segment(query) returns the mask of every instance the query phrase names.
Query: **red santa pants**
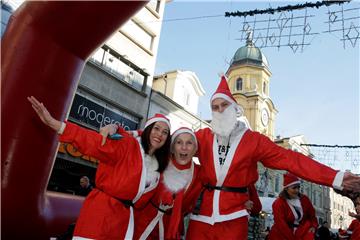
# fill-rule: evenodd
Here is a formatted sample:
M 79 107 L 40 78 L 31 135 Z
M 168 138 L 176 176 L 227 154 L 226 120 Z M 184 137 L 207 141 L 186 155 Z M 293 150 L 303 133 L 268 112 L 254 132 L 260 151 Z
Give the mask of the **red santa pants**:
M 208 240 L 210 239 L 215 240 L 219 239 L 220 240 L 230 240 L 234 239 L 239 240 L 247 240 L 248 226 L 248 217 L 242 217 L 237 219 L 216 223 L 213 225 L 208 224 L 203 222 L 191 220 L 189 223 L 189 227 L 186 235 L 186 239 L 201 240 L 201 239 Z

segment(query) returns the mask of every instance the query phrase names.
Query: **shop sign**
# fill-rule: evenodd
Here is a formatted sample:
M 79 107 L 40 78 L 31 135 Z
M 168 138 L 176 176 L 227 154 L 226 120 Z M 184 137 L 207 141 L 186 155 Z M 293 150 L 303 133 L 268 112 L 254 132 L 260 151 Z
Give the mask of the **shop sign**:
M 66 143 L 60 142 L 60 145 L 58 151 L 59 152 L 70 155 L 71 156 L 77 158 L 81 158 L 88 161 L 92 162 L 96 164 L 98 164 L 99 161 L 96 159 L 87 155 L 85 155 L 78 151 L 72 144 L 68 143 Z
M 111 124 L 118 124 L 126 130 L 134 130 L 138 128 L 139 121 L 136 117 L 132 117 L 124 113 L 119 112 L 121 111 L 116 112 L 110 109 L 92 101 L 76 93 L 71 109 L 69 118 L 74 121 L 84 123 L 97 129 L 106 125 Z

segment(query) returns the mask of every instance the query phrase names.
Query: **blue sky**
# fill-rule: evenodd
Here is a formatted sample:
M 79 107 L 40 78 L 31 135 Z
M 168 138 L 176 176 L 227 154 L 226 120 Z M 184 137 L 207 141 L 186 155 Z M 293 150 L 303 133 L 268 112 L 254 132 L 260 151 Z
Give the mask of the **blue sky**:
M 286 137 L 303 134 L 309 143 L 333 145 L 360 145 L 359 137 L 359 40 L 354 48 L 348 41 L 343 48 L 342 32 L 322 33 L 328 29 L 328 24 L 323 22 L 328 20 L 327 12 L 341 10 L 340 6 L 334 5 L 329 7 L 313 8 L 307 10 L 308 14 L 315 15 L 309 19 L 312 33 L 321 33 L 306 39 L 311 45 L 305 46 L 302 53 L 299 49 L 294 53 L 290 47 L 272 48 L 263 48 L 262 51 L 268 59 L 270 70 L 272 74 L 270 85 L 270 96 L 279 112 L 276 119 L 275 128 L 276 135 Z M 155 74 L 176 69 L 194 71 L 199 78 L 206 92 L 206 96 L 200 99 L 199 110 L 202 118 L 210 118 L 209 99 L 219 83 L 218 73 L 226 71 L 230 61 L 237 49 L 245 45 L 245 41 L 240 41 L 243 18 L 236 17 L 226 18 L 222 16 L 226 12 L 243 11 L 297 4 L 293 2 L 244 2 L 236 1 L 206 2 L 172 1 L 166 5 L 159 47 Z M 360 7 L 360 2 L 353 1 L 349 4 L 343 4 L 344 9 Z M 359 165 L 356 170 L 350 165 L 342 164 L 338 168 L 351 168 L 356 172 L 360 172 Z M 172 20 L 203 16 L 219 16 L 220 17 L 207 17 L 190 20 Z M 303 10 L 293 12 L 294 16 L 305 15 Z M 258 15 L 257 20 L 268 18 L 270 15 Z M 348 17 L 354 17 L 354 11 L 346 11 Z M 355 26 L 359 26 L 359 19 L 353 21 Z M 355 16 L 360 14 L 357 9 Z

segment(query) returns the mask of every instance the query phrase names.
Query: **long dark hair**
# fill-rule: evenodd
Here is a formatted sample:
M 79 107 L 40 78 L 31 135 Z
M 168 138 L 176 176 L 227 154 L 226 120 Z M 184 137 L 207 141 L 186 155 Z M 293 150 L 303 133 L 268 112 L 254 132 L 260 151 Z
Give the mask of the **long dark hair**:
M 162 173 L 165 169 L 167 167 L 170 155 L 170 146 L 171 140 L 170 135 L 170 131 L 169 131 L 165 142 L 163 146 L 156 150 L 155 150 L 154 154 L 157 160 L 159 165 L 158 172 Z M 152 124 L 145 128 L 142 134 L 141 135 L 141 143 L 145 153 L 148 154 L 150 146 L 150 139 L 149 139 L 151 131 L 156 123 L 152 123 Z
M 290 199 L 290 197 L 287 191 L 286 192 L 286 188 L 284 189 L 279 193 L 279 197 L 283 198 L 284 199 Z M 302 196 L 302 193 L 299 192 L 298 194 L 299 198 Z

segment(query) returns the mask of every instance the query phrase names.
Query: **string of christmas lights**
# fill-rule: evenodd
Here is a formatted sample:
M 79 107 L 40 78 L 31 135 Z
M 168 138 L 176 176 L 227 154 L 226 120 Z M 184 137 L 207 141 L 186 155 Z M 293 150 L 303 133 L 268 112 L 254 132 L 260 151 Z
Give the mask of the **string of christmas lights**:
M 352 0 L 345 0 L 341 1 L 318 1 L 314 3 L 309 2 L 303 3 L 305 4 L 289 5 L 275 8 L 271 8 L 260 10 L 257 9 L 248 11 L 240 12 L 241 11 L 231 12 L 225 12 L 225 17 L 241 17 L 252 16 L 260 14 L 273 14 L 276 12 L 290 11 L 302 9 L 307 8 L 318 8 L 322 6 L 329 6 L 333 4 L 339 4 L 348 3 Z
M 333 148 L 359 148 L 360 148 L 360 146 L 358 145 L 327 145 L 311 144 L 299 144 L 303 146 L 318 147 Z

